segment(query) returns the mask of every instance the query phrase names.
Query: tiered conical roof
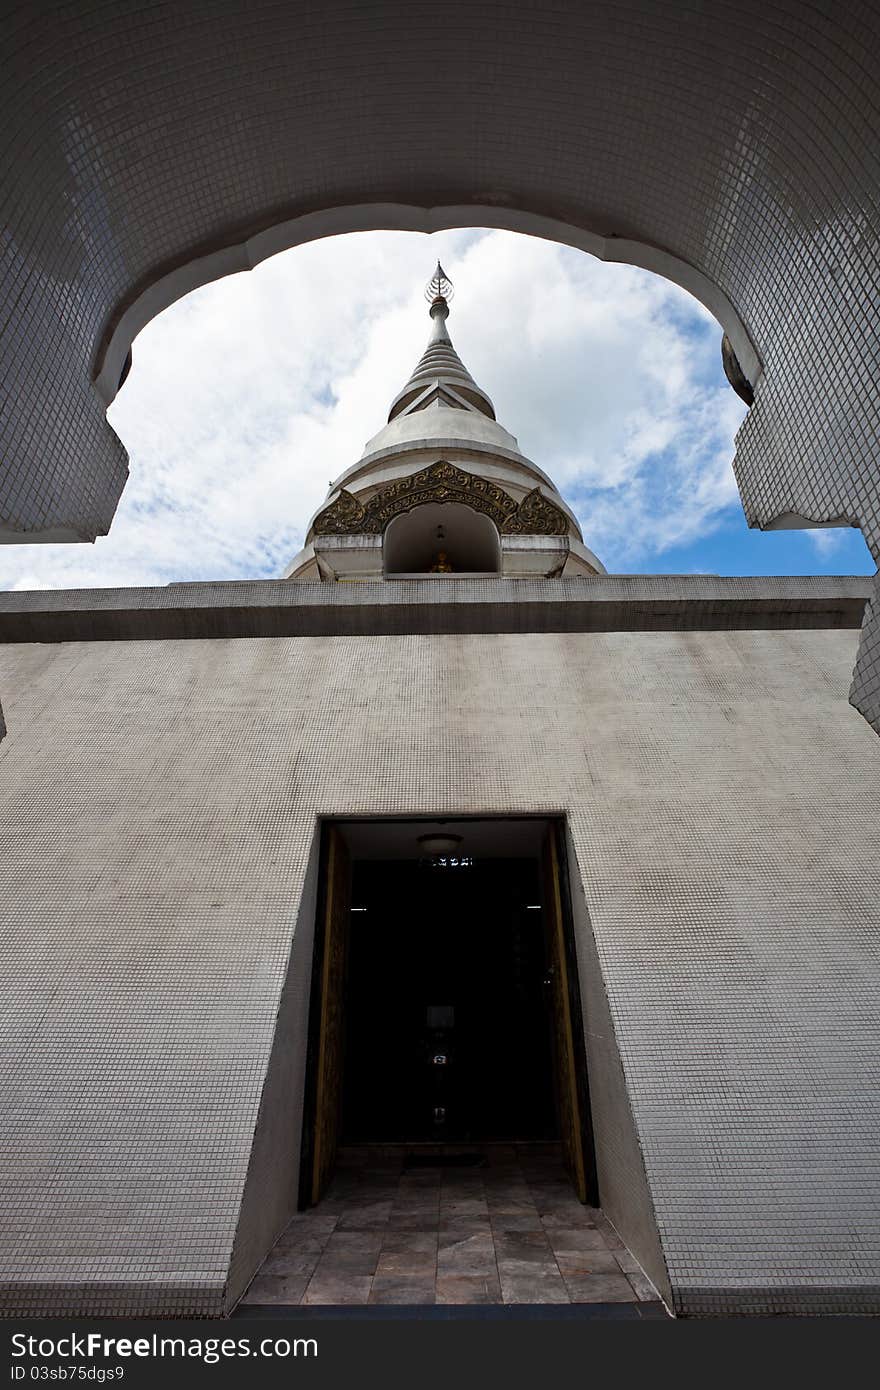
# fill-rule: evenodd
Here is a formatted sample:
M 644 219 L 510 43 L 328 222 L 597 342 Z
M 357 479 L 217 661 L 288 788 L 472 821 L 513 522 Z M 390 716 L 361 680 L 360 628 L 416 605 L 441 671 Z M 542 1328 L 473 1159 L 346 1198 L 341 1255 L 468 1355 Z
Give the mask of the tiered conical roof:
M 421 409 L 439 400 L 454 408 L 475 410 L 493 420 L 495 415 L 491 399 L 476 383 L 461 361 L 453 346 L 446 327 L 452 288 L 438 261 L 437 269 L 427 289 L 431 295 L 430 312 L 433 326 L 427 347 L 403 390 L 394 398 L 388 418 L 389 422 L 402 414 Z
M 447 559 L 460 572 L 518 577 L 605 573 L 599 561 L 584 545 L 578 522 L 551 479 L 520 451 L 517 441 L 496 419 L 492 402 L 465 367 L 453 346 L 446 327 L 453 287 L 439 264 L 425 291 L 432 325 L 428 345 L 406 384 L 393 401 L 386 424 L 366 443 L 362 456 L 331 483 L 327 498 L 308 524 L 305 546 L 289 567 L 284 577 L 344 581 L 380 580 L 406 573 L 436 573 L 425 567 L 437 552 L 438 528 L 445 529 Z

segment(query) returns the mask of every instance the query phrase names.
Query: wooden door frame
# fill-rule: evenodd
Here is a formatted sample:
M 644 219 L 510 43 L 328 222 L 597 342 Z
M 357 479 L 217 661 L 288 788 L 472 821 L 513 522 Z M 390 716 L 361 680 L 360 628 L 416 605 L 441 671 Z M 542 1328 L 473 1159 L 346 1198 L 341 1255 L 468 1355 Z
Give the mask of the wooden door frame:
M 314 1182 L 321 1073 L 322 1028 L 325 982 L 326 946 L 330 903 L 333 890 L 330 869 L 333 852 L 332 835 L 339 818 L 320 819 L 319 879 L 316 900 L 316 916 L 312 952 L 308 1013 L 307 1046 L 302 1115 L 302 1126 L 297 1208 L 303 1210 L 315 1204 Z
M 546 892 L 558 892 L 557 905 L 561 921 L 567 987 L 570 1037 L 576 1092 L 575 1100 L 580 1123 L 580 1139 L 586 1204 L 599 1207 L 598 1176 L 585 1041 L 585 1031 L 572 900 L 571 877 L 567 847 L 567 822 L 564 816 L 546 817 L 555 853 L 556 883 L 546 885 Z

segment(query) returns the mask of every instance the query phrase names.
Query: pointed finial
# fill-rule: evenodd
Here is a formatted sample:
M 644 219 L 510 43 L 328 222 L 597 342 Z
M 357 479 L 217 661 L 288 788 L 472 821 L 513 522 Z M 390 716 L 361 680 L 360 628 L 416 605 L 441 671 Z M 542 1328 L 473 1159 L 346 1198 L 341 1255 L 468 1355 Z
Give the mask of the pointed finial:
M 425 287 L 425 297 L 430 305 L 429 313 L 432 318 L 439 314 L 445 319 L 448 314 L 448 304 L 454 294 L 454 286 L 447 277 L 438 259 L 436 271 Z

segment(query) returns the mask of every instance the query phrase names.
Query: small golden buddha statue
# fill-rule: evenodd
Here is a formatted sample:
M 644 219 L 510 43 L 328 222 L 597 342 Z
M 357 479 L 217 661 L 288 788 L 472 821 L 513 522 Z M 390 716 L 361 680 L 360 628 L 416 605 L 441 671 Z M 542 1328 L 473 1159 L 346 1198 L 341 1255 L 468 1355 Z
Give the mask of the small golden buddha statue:
M 434 573 L 452 573 L 452 567 L 448 559 L 446 551 L 439 551 L 437 555 L 434 563 L 431 567 L 429 572 Z

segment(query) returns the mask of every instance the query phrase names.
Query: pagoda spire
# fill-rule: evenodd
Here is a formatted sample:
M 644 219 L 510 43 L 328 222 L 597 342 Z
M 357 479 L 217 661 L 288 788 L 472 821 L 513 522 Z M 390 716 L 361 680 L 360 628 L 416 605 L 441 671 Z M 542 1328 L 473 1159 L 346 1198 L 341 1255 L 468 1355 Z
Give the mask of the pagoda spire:
M 446 275 L 439 260 L 435 271 L 425 288 L 425 297 L 432 307 L 440 301 L 446 303 L 448 313 L 448 304 L 454 294 L 454 287 L 452 282 Z
M 454 294 L 454 286 L 445 274 L 438 259 L 435 273 L 427 283 L 424 293 L 429 305 L 429 314 L 433 322 L 433 327 L 429 343 L 446 342 L 451 349 L 451 342 L 445 325 L 449 315 L 449 303 Z
M 449 303 L 454 294 L 454 287 L 438 260 L 436 269 L 425 288 L 425 297 L 428 302 L 432 328 L 427 347 L 403 390 L 395 398 L 388 417 L 389 421 L 400 415 L 424 408 L 436 402 L 456 408 L 475 411 L 495 420 L 495 413 L 490 398 L 477 384 L 465 367 L 454 348 L 446 326 L 449 313 Z

